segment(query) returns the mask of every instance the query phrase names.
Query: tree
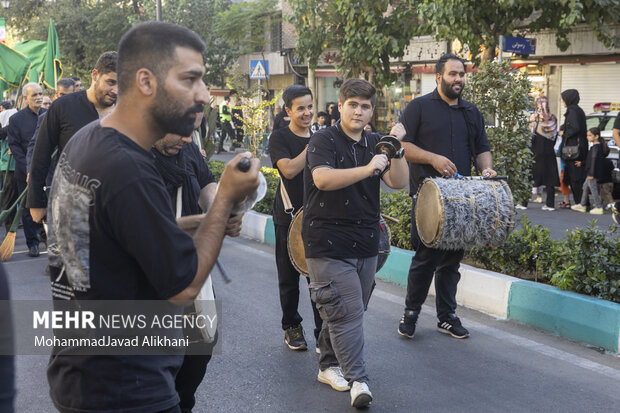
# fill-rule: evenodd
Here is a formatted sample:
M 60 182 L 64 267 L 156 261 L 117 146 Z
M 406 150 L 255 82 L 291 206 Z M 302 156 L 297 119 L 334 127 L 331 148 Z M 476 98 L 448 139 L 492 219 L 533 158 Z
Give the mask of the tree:
M 516 71 L 511 70 L 509 61 L 503 62 L 487 62 L 472 77 L 466 84 L 464 94 L 466 99 L 476 105 L 486 119 L 496 120 L 496 125 L 486 129 L 489 142 L 494 160 L 494 169 L 501 175 L 508 175 L 508 181 L 516 203 L 529 199 L 531 189 L 530 170 L 533 159 L 530 147 L 530 141 L 531 133 L 528 126 L 528 118 L 524 114 L 530 105 L 528 94 L 530 85 L 526 75 Z
M 510 36 L 517 30 L 537 31 L 547 29 L 556 30 L 556 45 L 562 50 L 566 50 L 570 44 L 567 37 L 576 24 L 585 23 L 593 30 L 599 40 L 609 47 L 614 47 L 620 44 L 620 33 L 614 34 L 609 27 L 620 22 L 620 0 L 422 0 L 416 5 L 425 33 L 434 33 L 438 39 L 457 39 L 468 45 L 475 63 L 484 62 L 492 60 L 501 35 Z M 479 50 L 483 51 L 478 57 Z
M 341 53 L 340 60 L 336 65 L 339 71 L 350 77 L 363 76 L 379 88 L 392 82 L 396 76 L 390 71 L 390 59 L 402 57 L 411 37 L 415 34 L 417 27 L 417 19 L 413 0 L 289 0 L 292 10 L 289 20 L 298 31 L 297 52 L 308 61 L 310 69 L 314 69 L 322 52 L 330 48 L 338 49 Z

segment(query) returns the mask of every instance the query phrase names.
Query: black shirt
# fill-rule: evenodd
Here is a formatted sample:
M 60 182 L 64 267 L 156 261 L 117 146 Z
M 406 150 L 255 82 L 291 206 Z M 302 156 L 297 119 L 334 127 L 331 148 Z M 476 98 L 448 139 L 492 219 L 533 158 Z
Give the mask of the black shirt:
M 274 117 L 273 130 L 271 131 L 275 131 L 277 130 L 288 126 L 290 122 L 290 118 L 289 120 L 285 119 L 287 115 L 284 109 Z
M 367 165 L 375 154 L 373 149 L 380 138 L 378 134 L 363 132 L 361 139 L 357 142 L 346 135 L 339 124 L 319 131 L 310 138 L 304 175 L 304 213 L 302 231 L 306 258 L 364 258 L 376 256 L 378 252 L 380 201 L 379 196 L 380 177 L 373 176 L 341 189 L 333 191 L 322 191 L 315 187 L 311 172 L 318 167 L 345 169 Z
M 170 200 L 150 153 L 114 129 L 104 128 L 96 121 L 81 130 L 68 143 L 60 157 L 50 194 L 48 247 L 60 256 L 76 298 L 94 300 L 165 300 L 179 293 L 191 283 L 197 270 L 197 255 L 192 238 L 179 229 L 170 204 Z M 53 402 L 59 410 L 72 412 L 95 411 L 155 412 L 175 407 L 179 400 L 174 383 L 175 376 L 182 363 L 182 356 L 130 356 L 110 355 L 70 356 L 61 351 L 51 357 L 48 369 L 48 379 Z
M 287 125 L 287 127 L 274 131 L 270 137 L 269 150 L 272 164 L 278 171 L 291 202 L 294 209 L 292 213 L 296 213 L 303 205 L 304 186 L 303 175 L 303 170 L 292 179 L 287 179 L 280 171 L 277 167 L 277 162 L 281 159 L 285 158 L 292 159 L 298 156 L 305 148 L 309 142 L 309 138 L 301 137 L 294 134 Z M 284 204 L 280 192 L 280 184 L 279 184 L 274 198 L 273 215 L 274 223 L 280 225 L 289 225 L 292 218 L 290 214 L 285 212 Z
M 208 167 L 204 158 L 203 158 L 197 145 L 192 142 L 183 146 L 176 156 L 164 157 L 162 158 L 182 168 L 187 173 L 189 182 L 191 182 L 189 190 L 195 195 L 191 198 L 198 200 L 201 190 L 209 184 L 217 181 Z M 166 179 L 165 173 L 159 171 L 162 176 L 165 186 L 170 198 L 172 210 L 176 213 L 176 202 L 178 185 Z M 197 203 L 193 206 L 185 202 L 187 197 L 183 197 L 182 216 L 196 214 L 200 213 L 200 209 Z M 151 152 L 158 151 L 154 147 Z
M 620 131 L 620 112 L 616 117 L 614 122 L 612 130 L 613 129 L 619 129 Z
M 39 114 L 35 113 L 28 106 L 16 113 L 10 118 L 8 126 L 8 142 L 13 156 L 16 162 L 16 168 L 26 174 L 26 156 L 28 143 L 33 135 L 36 128 L 39 115 L 45 113 L 45 109 L 41 107 Z
M 481 153 L 490 151 L 483 120 L 482 115 L 474 105 L 459 98 L 458 105 L 451 106 L 443 100 L 436 89 L 433 92 L 413 100 L 407 105 L 400 118 L 406 130 L 406 134 L 403 141 L 412 143 L 424 150 L 444 156 L 449 159 L 456 165 L 459 175 L 470 176 L 472 164 L 471 159 L 470 141 L 474 143 L 476 156 Z M 410 163 L 410 193 L 415 194 L 419 185 L 424 178 L 440 176 L 438 172 L 429 164 Z
M 80 129 L 100 117 L 93 103 L 88 100 L 85 90 L 61 96 L 52 103 L 47 114 L 41 124 L 36 139 L 31 164 L 27 208 L 43 208 L 47 206 L 47 198 L 43 189 L 50 168 L 51 156 L 56 146 L 61 152 L 71 137 Z

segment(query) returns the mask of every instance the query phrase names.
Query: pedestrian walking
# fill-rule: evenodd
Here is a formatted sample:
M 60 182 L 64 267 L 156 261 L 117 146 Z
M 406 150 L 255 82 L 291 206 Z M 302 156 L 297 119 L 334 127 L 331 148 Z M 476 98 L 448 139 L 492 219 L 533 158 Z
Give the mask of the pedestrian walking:
M 568 89 L 561 93 L 562 100 L 563 104 L 566 108 L 564 125 L 562 132 L 562 157 L 565 162 L 565 180 L 569 183 L 575 203 L 579 203 L 582 198 L 582 190 L 584 182 L 586 178 L 585 171 L 585 161 L 588 150 L 586 119 L 584 111 L 578 105 L 580 99 L 579 92 L 574 89 Z
M 600 129 L 596 127 L 587 130 L 587 139 L 592 145 L 587 155 L 585 166 L 586 179 L 583 184 L 581 202 L 571 207 L 571 209 L 581 212 L 587 212 L 588 197 L 590 197 L 592 208 L 589 214 L 600 215 L 604 214 L 598 189 L 598 181 L 603 177 L 604 171 L 604 162 L 606 155 L 609 151 L 605 141 L 600 135 Z
M 544 185 L 546 188 L 546 200 L 542 210 L 547 211 L 551 211 L 555 210 L 555 187 L 560 185 L 554 146 L 557 134 L 557 120 L 555 116 L 550 113 L 548 101 L 546 97 L 542 96 L 536 99 L 536 112 L 533 116 L 533 122 L 532 151 L 534 155 L 533 173 L 534 183 L 534 189 Z

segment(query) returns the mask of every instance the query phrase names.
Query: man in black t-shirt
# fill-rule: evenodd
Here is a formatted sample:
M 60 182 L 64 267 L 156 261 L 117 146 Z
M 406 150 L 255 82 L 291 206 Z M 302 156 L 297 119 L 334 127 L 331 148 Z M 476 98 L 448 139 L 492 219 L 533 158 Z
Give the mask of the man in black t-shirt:
M 186 136 L 192 133 L 195 118 L 210 98 L 202 78 L 205 70 L 202 55 L 205 44 L 195 33 L 183 27 L 161 22 L 149 22 L 136 25 L 122 37 L 118 49 L 118 100 L 114 111 L 101 121 L 95 121 L 83 128 L 69 141 L 60 157 L 51 190 L 49 208 L 50 247 L 60 257 L 76 300 L 167 300 L 181 304 L 180 300 L 194 300 L 206 280 L 219 252 L 233 205 L 258 187 L 259 160 L 252 158 L 250 170 L 244 173 L 237 168 L 240 159 L 250 154 L 238 154 L 227 166 L 222 175 L 215 200 L 193 237 L 182 231 L 177 224 L 168 193 L 156 168 L 150 151 L 155 142 L 168 133 Z M 76 347 L 54 348 L 48 367 L 48 379 L 52 399 L 56 408 L 63 412 L 121 411 L 131 413 L 145 412 L 180 411 L 174 379 L 183 361 L 180 355 L 137 356 L 115 354 L 111 348 L 101 355 L 75 355 Z
M 376 90 L 369 82 L 359 79 L 347 79 L 340 89 L 339 107 L 341 116 L 340 123 L 315 133 L 310 139 L 304 173 L 304 211 L 302 235 L 310 277 L 310 292 L 324 322 L 319 338 L 320 355 L 318 380 L 339 391 L 351 390 L 351 404 L 357 408 L 369 405 L 373 397 L 368 388 L 368 377 L 363 356 L 364 339 L 363 332 L 363 316 L 372 292 L 377 264 L 379 232 L 380 204 L 379 195 L 380 173 L 390 167 L 381 177 L 390 188 L 400 189 L 407 185 L 408 168 L 400 153 L 397 159 L 388 160 L 385 154 L 375 155 L 375 147 L 381 136 L 363 129 L 370 120 L 376 103 Z M 390 132 L 401 140 L 404 135 L 404 128 L 399 123 Z
M 416 226 L 415 215 L 416 193 L 423 180 L 428 177 L 470 175 L 473 157 L 482 175 L 493 177 L 498 174 L 492 169 L 493 163 L 481 113 L 475 106 L 460 97 L 465 81 L 465 65 L 459 57 L 453 54 L 444 54 L 436 65 L 436 76 L 437 88 L 431 93 L 415 99 L 408 104 L 400 118 L 407 132 L 403 142 L 407 159 L 410 163 L 410 191 L 413 197 L 412 208 L 411 242 L 416 252 L 412 259 L 408 277 L 405 313 L 399 322 L 398 332 L 401 336 L 413 338 L 418 317 L 432 281 L 435 276 L 436 302 L 439 331 L 457 338 L 466 338 L 469 334 L 455 314 L 457 285 L 460 278 L 459 267 L 464 254 L 463 250 L 452 251 L 428 248 L 420 241 Z
M 282 328 L 285 332 L 285 342 L 291 350 L 306 350 L 307 346 L 301 324 L 302 318 L 298 311 L 299 295 L 299 273 L 292 264 L 288 252 L 288 231 L 292 218 L 303 206 L 303 169 L 305 165 L 307 146 L 311 133 L 309 128 L 313 117 L 312 92 L 306 86 L 294 85 L 287 88 L 282 95 L 285 105 L 285 111 L 291 120 L 289 126 L 273 131 L 270 140 L 270 152 L 272 164 L 277 168 L 281 178 L 274 200 L 273 217 L 275 227 L 276 243 L 275 249 L 279 291 L 282 311 Z M 313 306 L 315 325 L 315 339 L 317 339 L 321 329 L 322 321 L 314 305 Z

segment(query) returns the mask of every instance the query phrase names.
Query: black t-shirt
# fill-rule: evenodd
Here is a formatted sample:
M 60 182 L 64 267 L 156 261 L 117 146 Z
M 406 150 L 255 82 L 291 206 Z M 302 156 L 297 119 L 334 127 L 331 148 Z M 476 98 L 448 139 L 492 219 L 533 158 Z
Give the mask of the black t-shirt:
M 191 237 L 179 229 L 174 217 L 169 199 L 151 154 L 114 129 L 101 127 L 98 120 L 81 129 L 69 142 L 60 157 L 52 185 L 49 210 L 49 249 L 55 251 L 61 260 L 77 299 L 120 300 L 165 300 L 184 290 L 192 281 L 197 269 L 197 254 Z M 52 399 L 58 410 L 71 412 L 96 411 L 153 412 L 175 407 L 179 400 L 174 383 L 175 376 L 182 363 L 182 356 L 120 356 L 116 355 L 80 356 L 64 355 L 63 350 L 50 358 L 48 377 Z
M 197 145 L 192 142 L 183 146 L 179 153 L 175 156 L 165 158 L 179 166 L 180 161 L 184 162 L 185 169 L 191 181 L 191 190 L 198 200 L 200 191 L 210 183 L 215 183 L 216 179 L 208 167 L 204 158 L 203 158 Z M 164 176 L 162 176 L 165 186 L 170 198 L 172 210 L 176 213 L 176 206 L 177 188 L 172 182 L 167 182 Z M 200 213 L 200 209 L 198 205 L 186 205 L 184 202 L 182 216 Z M 151 152 L 158 151 L 154 147 Z
M 376 176 L 370 177 L 342 189 L 333 191 L 322 191 L 315 187 L 311 172 L 318 167 L 345 169 L 367 165 L 375 154 L 374 149 L 380 138 L 378 134 L 364 132 L 359 142 L 350 138 L 341 129 L 339 124 L 319 131 L 310 138 L 304 175 L 304 187 L 305 191 L 302 233 L 306 258 L 363 258 L 372 257 L 378 254 L 380 204 L 379 199 L 380 178 Z
M 400 118 L 406 130 L 406 135 L 402 141 L 412 143 L 424 150 L 444 156 L 451 160 L 457 168 L 460 175 L 467 176 L 471 175 L 471 157 L 470 140 L 475 145 L 475 156 L 490 150 L 485 130 L 482 116 L 475 106 L 470 103 L 460 99 L 457 105 L 451 106 L 443 100 L 435 88 L 433 92 L 413 100 L 407 105 Z M 419 185 L 424 178 L 440 176 L 431 165 L 410 163 L 410 193 L 415 194 Z
M 620 131 L 620 112 L 616 117 L 613 125 L 613 129 L 619 129 Z
M 287 125 L 287 127 L 274 131 L 270 138 L 269 149 L 272 165 L 277 169 L 277 162 L 281 159 L 285 158 L 292 159 L 298 156 L 305 148 L 309 142 L 309 138 L 301 137 L 294 134 Z M 304 189 L 303 170 L 292 179 L 288 179 L 278 170 L 294 209 L 293 214 L 297 212 L 303 204 Z M 290 214 L 286 213 L 280 192 L 280 183 L 274 198 L 274 204 L 273 219 L 275 224 L 282 225 L 289 225 L 292 218 Z
M 100 117 L 93 103 L 88 100 L 87 94 L 85 90 L 62 96 L 54 101 L 50 107 L 38 130 L 32 155 L 27 202 L 27 208 L 45 208 L 47 204 L 47 197 L 43 189 L 50 168 L 52 152 L 58 147 L 60 153 L 67 143 L 78 130 Z

